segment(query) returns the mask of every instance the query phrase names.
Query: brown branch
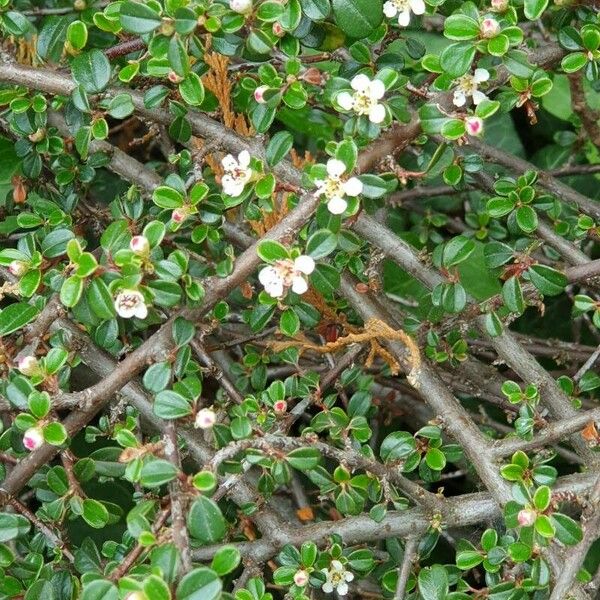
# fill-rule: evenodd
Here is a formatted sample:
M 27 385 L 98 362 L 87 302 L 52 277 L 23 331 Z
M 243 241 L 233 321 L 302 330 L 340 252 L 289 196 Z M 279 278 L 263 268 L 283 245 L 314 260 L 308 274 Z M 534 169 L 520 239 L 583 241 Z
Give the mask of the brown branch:
M 598 122 L 600 118 L 600 113 L 588 106 L 585 96 L 584 87 L 584 72 L 581 71 L 568 74 L 569 85 L 571 93 L 571 99 L 573 111 L 575 112 L 581 121 L 584 130 L 587 134 L 590 140 L 595 146 L 600 147 L 600 126 Z
M 404 600 L 409 576 L 416 558 L 419 542 L 419 538 L 415 536 L 411 536 L 406 541 L 404 549 L 404 553 L 401 565 L 398 571 L 398 579 L 394 596 L 394 600 Z

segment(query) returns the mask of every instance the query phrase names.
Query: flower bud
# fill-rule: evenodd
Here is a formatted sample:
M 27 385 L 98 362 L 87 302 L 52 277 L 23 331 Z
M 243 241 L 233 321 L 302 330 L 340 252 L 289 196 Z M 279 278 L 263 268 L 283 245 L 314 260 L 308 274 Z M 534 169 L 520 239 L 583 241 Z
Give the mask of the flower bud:
M 137 235 L 132 238 L 130 242 L 130 247 L 131 251 L 140 256 L 147 255 L 150 250 L 150 245 L 148 240 L 145 236 L 141 235 Z
M 75 0 L 73 6 L 75 10 L 80 11 L 85 10 L 86 6 L 87 8 L 87 3 L 83 0 Z
M 287 402 L 284 400 L 279 400 L 274 403 L 273 408 L 276 414 L 284 414 L 287 410 Z
M 46 130 L 45 129 L 40 127 L 33 133 L 28 136 L 28 138 L 31 142 L 36 143 L 41 141 L 45 138 L 46 134 Z
M 174 83 L 175 84 L 179 84 L 183 79 L 183 78 L 173 71 L 170 71 L 167 76 L 170 82 Z
M 186 219 L 188 215 L 188 211 L 185 207 L 181 207 L 173 210 L 171 217 L 174 222 L 177 223 L 183 223 Z
M 24 435 L 23 440 L 23 444 L 26 449 L 31 452 L 36 450 L 43 445 L 44 441 L 43 432 L 41 427 L 32 427 L 27 429 Z
M 256 88 L 254 92 L 254 98 L 258 104 L 264 104 L 266 103 L 266 99 L 264 97 L 265 92 L 269 89 L 268 86 L 264 85 Z
M 24 375 L 29 376 L 35 375 L 40 372 L 40 368 L 38 360 L 33 356 L 26 356 L 19 359 L 17 365 L 18 370 Z
M 252 0 L 230 0 L 229 3 L 230 9 L 240 14 L 248 14 L 252 12 L 253 6 Z
M 483 130 L 483 122 L 481 118 L 474 116 L 468 117 L 465 121 L 465 125 L 467 133 L 472 136 L 477 136 L 481 134 Z
M 14 260 L 9 264 L 8 269 L 11 274 L 17 277 L 20 277 L 26 273 L 28 269 L 28 265 L 24 261 Z
M 216 422 L 216 413 L 212 409 L 208 408 L 203 408 L 197 413 L 194 424 L 196 428 L 205 429 L 211 429 Z
M 125 600 L 148 600 L 148 598 L 143 592 L 139 591 L 133 591 L 135 592 L 130 592 L 125 598 Z
M 486 18 L 481 22 L 480 29 L 480 33 L 482 37 L 487 39 L 495 37 L 500 33 L 500 27 L 499 22 L 492 18 Z
M 307 571 L 303 570 L 299 570 L 295 573 L 294 577 L 294 581 L 295 585 L 299 587 L 303 587 L 307 584 L 309 577 Z
M 274 35 L 281 38 L 281 37 L 285 36 L 285 31 L 281 24 L 277 21 L 275 21 L 272 26 L 272 30 Z
M 531 509 L 522 509 L 518 514 L 518 521 L 519 525 L 523 527 L 527 527 L 531 526 L 535 523 L 537 516 L 536 512 Z

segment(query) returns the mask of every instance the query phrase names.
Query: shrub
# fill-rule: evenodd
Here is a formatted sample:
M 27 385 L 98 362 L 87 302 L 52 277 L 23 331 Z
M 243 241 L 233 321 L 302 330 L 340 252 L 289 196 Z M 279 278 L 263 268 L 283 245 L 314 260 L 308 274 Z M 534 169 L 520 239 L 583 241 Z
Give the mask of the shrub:
M 600 149 L 600 19 L 593 3 L 538 0 L 426 0 L 0 0 L 0 278 L 0 413 L 0 599 L 49 600 L 256 600 L 337 597 L 431 600 L 592 599 L 599 588 L 600 452 L 597 358 L 600 318 L 598 241 Z

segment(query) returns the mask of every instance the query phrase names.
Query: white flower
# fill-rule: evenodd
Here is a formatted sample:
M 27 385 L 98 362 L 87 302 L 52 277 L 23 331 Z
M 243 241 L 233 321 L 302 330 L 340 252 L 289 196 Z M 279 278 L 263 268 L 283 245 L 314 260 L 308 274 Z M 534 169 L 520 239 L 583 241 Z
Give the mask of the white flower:
M 258 277 L 267 294 L 274 298 L 278 298 L 282 297 L 288 288 L 299 295 L 304 293 L 308 290 L 308 285 L 305 276 L 311 274 L 315 267 L 314 261 L 310 256 L 302 255 L 294 260 L 290 259 L 277 260 L 273 265 L 268 265 L 261 270 Z
M 19 359 L 17 364 L 17 368 L 23 375 L 30 376 L 38 374 L 40 370 L 39 361 L 33 356 L 26 356 Z
M 140 591 L 133 591 L 135 592 L 130 592 L 125 598 L 125 600 L 147 600 L 147 596 L 142 592 Z
M 485 69 L 481 68 L 476 68 L 473 75 L 469 74 L 465 74 L 457 80 L 457 86 L 454 92 L 453 103 L 457 106 L 464 106 L 468 96 L 472 97 L 474 105 L 477 105 L 488 98 L 485 94 L 478 90 L 479 84 L 487 81 L 490 76 L 489 72 Z
M 216 421 L 216 413 L 212 409 L 208 408 L 203 408 L 197 413 L 194 424 L 196 428 L 205 429 L 209 429 L 213 427 Z
M 474 116 L 469 116 L 465 121 L 465 126 L 468 134 L 472 136 L 476 136 L 480 135 L 483 131 L 483 121 L 481 118 Z
M 537 516 L 536 512 L 531 509 L 522 509 L 518 514 L 518 521 L 519 525 L 524 527 L 531 526 L 535 523 Z
M 222 163 L 225 173 L 221 180 L 223 191 L 226 194 L 233 197 L 237 197 L 241 195 L 245 186 L 252 178 L 253 172 L 249 166 L 251 157 L 248 151 L 244 150 L 238 156 L 237 160 L 230 154 L 226 156 L 222 159 Z
M 411 12 L 416 15 L 420 15 L 424 14 L 426 8 L 423 0 L 388 0 L 383 7 L 383 11 L 386 17 L 392 18 L 398 15 L 398 22 L 399 26 L 404 27 L 408 26 L 410 22 L 410 16 Z
M 307 571 L 303 570 L 298 570 L 295 574 L 293 579 L 296 586 L 300 587 L 304 587 L 307 583 L 309 578 Z
M 148 311 L 143 295 L 138 290 L 124 289 L 119 292 L 115 300 L 114 305 L 118 315 L 124 318 L 129 318 L 136 317 L 140 319 L 144 319 L 147 317 Z
M 43 430 L 39 427 L 31 427 L 25 431 L 23 439 L 23 444 L 25 448 L 29 451 L 33 451 L 37 449 L 43 445 L 44 441 Z
M 130 242 L 130 247 L 131 251 L 140 256 L 147 255 L 150 250 L 150 245 L 149 241 L 145 236 L 141 235 L 137 235 L 132 238 Z
M 500 27 L 499 22 L 492 18 L 486 18 L 481 22 L 480 29 L 480 33 L 482 37 L 487 39 L 495 37 L 500 33 Z
M 361 194 L 363 189 L 363 184 L 358 178 L 352 177 L 346 180 L 341 178 L 347 168 L 342 161 L 333 158 L 328 160 L 327 167 L 328 178 L 324 180 L 316 180 L 317 190 L 314 194 L 318 196 L 324 195 L 328 201 L 327 205 L 329 210 L 332 214 L 340 214 L 344 213 L 347 207 L 347 203 L 343 196 L 355 197 Z
M 253 7 L 252 0 L 230 0 L 229 3 L 230 9 L 238 13 L 243 14 L 247 14 L 251 12 Z
M 322 591 L 329 594 L 335 590 L 341 596 L 346 595 L 348 591 L 348 583 L 354 579 L 354 574 L 346 570 L 340 561 L 337 560 L 333 560 L 329 569 L 322 569 L 322 571 L 326 576 L 326 581 L 322 586 Z
M 359 115 L 368 115 L 370 121 L 376 124 L 380 123 L 384 120 L 386 113 L 384 105 L 377 102 L 384 97 L 385 91 L 385 86 L 381 80 L 370 80 L 365 74 L 359 74 L 354 77 L 351 82 L 351 86 L 355 91 L 352 93 L 346 91 L 337 95 L 336 100 L 339 105 L 345 110 L 354 112 Z
M 18 260 L 13 260 L 8 267 L 9 272 L 16 277 L 20 277 L 25 274 L 28 270 L 28 266 L 26 262 Z
M 262 85 L 262 86 L 257 87 L 254 92 L 254 98 L 258 104 L 265 104 L 266 102 L 265 98 L 264 97 L 264 93 L 270 88 L 266 85 Z

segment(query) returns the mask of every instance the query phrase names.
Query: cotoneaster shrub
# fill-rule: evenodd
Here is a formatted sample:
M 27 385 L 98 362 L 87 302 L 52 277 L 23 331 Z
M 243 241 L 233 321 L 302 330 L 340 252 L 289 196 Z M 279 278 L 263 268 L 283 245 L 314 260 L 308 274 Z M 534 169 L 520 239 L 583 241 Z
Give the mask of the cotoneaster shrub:
M 435 600 L 592 600 L 600 589 L 600 416 L 598 367 L 600 327 L 600 123 L 600 22 L 596 3 L 570 0 L 251 0 L 0 0 L 0 600 L 252 600 L 337 598 Z

